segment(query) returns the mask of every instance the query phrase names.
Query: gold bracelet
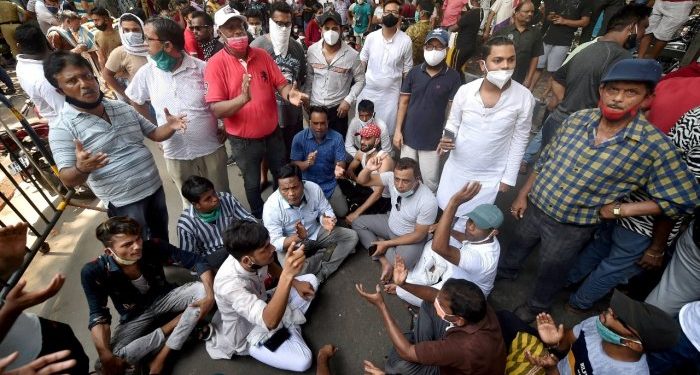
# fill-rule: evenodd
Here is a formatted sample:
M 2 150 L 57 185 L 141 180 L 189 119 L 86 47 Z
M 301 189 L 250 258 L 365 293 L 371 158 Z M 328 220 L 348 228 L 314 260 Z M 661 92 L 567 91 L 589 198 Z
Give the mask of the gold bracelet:
M 645 251 L 645 255 L 646 255 L 653 258 L 660 258 L 664 256 L 665 255 L 665 251 L 663 252 L 659 255 L 655 255 L 648 251 Z

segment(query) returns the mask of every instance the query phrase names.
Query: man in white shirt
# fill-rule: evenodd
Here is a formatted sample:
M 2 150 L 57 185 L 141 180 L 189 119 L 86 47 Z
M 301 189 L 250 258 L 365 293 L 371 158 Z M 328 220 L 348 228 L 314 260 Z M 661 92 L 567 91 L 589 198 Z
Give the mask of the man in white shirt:
M 403 276 L 396 279 L 396 294 L 405 301 L 419 307 L 424 299 L 429 301 L 435 298 L 445 281 L 451 278 L 465 279 L 476 284 L 487 298 L 493 289 L 500 255 L 500 244 L 496 236 L 504 218 L 499 208 L 492 204 L 481 204 L 468 213 L 467 223 L 462 233 L 454 233 L 457 241 L 453 241 L 452 226 L 458 207 L 475 196 L 480 190 L 479 182 L 467 184 L 452 197 L 441 217 L 434 234 L 431 249 L 426 249 L 416 267 L 409 273 L 405 271 Z M 416 285 L 432 285 L 432 290 L 424 288 L 415 288 Z M 442 275 L 434 271 L 443 270 Z
M 363 99 L 358 103 L 357 117 L 353 118 L 349 126 L 345 139 L 345 148 L 347 153 L 354 157 L 361 147 L 360 138 L 355 135 L 363 128 L 371 124 L 376 125 L 381 130 L 380 139 L 380 149 L 390 154 L 392 153 L 392 147 L 390 137 L 388 133 L 386 123 L 381 119 L 376 116 L 374 104 L 373 102 L 367 99 Z
M 202 176 L 211 181 L 218 192 L 229 192 L 229 186 L 226 166 L 227 154 L 223 145 L 224 133 L 218 129 L 217 119 L 210 111 L 205 99 L 206 88 L 203 77 L 205 62 L 192 57 L 184 51 L 184 35 L 181 28 L 174 21 L 160 17 L 149 20 L 144 27 L 145 38 L 151 60 L 136 73 L 125 92 L 141 115 L 160 125 L 165 123 L 165 113 L 170 112 L 179 115 L 185 115 L 189 125 L 185 132 L 178 132 L 162 143 L 167 169 L 179 192 L 184 181 L 192 175 Z M 149 109 L 148 100 L 155 110 L 157 119 L 153 119 Z M 189 207 L 189 202 L 182 197 L 183 208 Z
M 516 63 L 516 55 L 513 41 L 505 37 L 498 36 L 489 40 L 483 47 L 484 60 L 480 61 L 482 69 L 487 76 L 483 79 L 475 80 L 461 87 L 454 98 L 443 136 L 438 147 L 438 153 L 451 153 L 444 166 L 437 192 L 437 198 L 440 208 L 445 209 L 451 197 L 469 181 L 477 181 L 481 183 L 481 191 L 472 199 L 458 208 L 456 215 L 461 218 L 456 224 L 460 227 L 464 225 L 464 215 L 480 204 L 493 204 L 498 193 L 507 191 L 516 184 L 520 163 L 526 147 L 532 122 L 532 114 L 535 102 L 533 96 L 526 87 L 511 79 Z
M 278 260 L 284 264 L 286 254 L 285 250 L 293 243 L 301 243 L 306 245 L 307 258 L 301 273 L 314 273 L 319 283 L 324 282 L 330 275 L 336 271 L 348 255 L 353 252 L 358 241 L 358 235 L 351 229 L 336 226 L 337 219 L 330 204 L 326 198 L 320 186 L 310 181 L 302 180 L 301 171 L 297 165 L 289 164 L 280 169 L 278 181 L 279 188 L 270 195 L 263 208 L 263 221 L 270 234 L 271 242 L 277 251 Z
M 57 14 L 59 10 L 59 2 L 56 0 L 44 0 L 42 1 L 36 1 L 35 6 L 35 10 L 37 18 L 38 23 L 43 34 L 47 33 L 49 28 L 53 26 L 58 26 L 61 24 L 57 17 Z
M 313 274 L 301 274 L 305 263 L 304 246 L 296 248 L 294 242 L 287 247 L 285 260 L 281 269 L 274 261 L 275 248 L 265 227 L 261 224 L 249 221 L 240 220 L 233 222 L 224 235 L 224 243 L 229 255 L 214 279 L 214 294 L 219 310 L 212 319 L 213 334 L 206 344 L 208 354 L 214 359 L 230 359 L 235 355 L 248 355 L 270 366 L 289 371 L 304 372 L 311 366 L 312 354 L 301 335 L 300 325 L 306 322 L 305 314 L 319 285 Z M 271 296 L 267 295 L 265 281 L 269 275 L 280 280 Z
M 402 79 L 413 66 L 412 55 L 412 42 L 409 36 L 399 29 L 401 19 L 400 12 L 401 2 L 397 0 L 386 0 L 383 5 L 382 29 L 373 32 L 368 35 L 360 55 L 360 59 L 366 67 L 365 80 L 365 86 L 357 100 L 368 99 L 374 102 L 377 112 L 377 117 L 383 119 L 389 127 L 387 135 L 394 133 L 401 83 Z
M 44 118 L 51 124 L 57 117 L 65 101 L 65 97 L 57 92 L 55 88 L 48 82 L 43 73 L 43 60 L 49 53 L 48 46 L 45 36 L 37 25 L 33 23 L 26 23 L 19 26 L 15 32 L 15 38 L 18 44 L 20 53 L 17 58 L 16 74 L 20 85 L 24 91 L 34 103 L 40 114 Z
M 412 269 L 420 258 L 430 225 L 434 224 L 437 214 L 437 201 L 428 187 L 421 183 L 420 170 L 416 161 L 409 158 L 400 158 L 392 172 L 386 172 L 379 174 L 372 173 L 379 169 L 381 162 L 379 156 L 369 160 L 356 179 L 358 183 L 367 186 L 388 186 L 391 196 L 391 210 L 389 214 L 363 215 L 353 221 L 352 228 L 357 231 L 362 244 L 369 252 L 373 259 L 381 262 L 382 270 L 380 281 L 387 284 L 391 279 L 396 256 L 400 255 L 405 261 L 407 268 Z

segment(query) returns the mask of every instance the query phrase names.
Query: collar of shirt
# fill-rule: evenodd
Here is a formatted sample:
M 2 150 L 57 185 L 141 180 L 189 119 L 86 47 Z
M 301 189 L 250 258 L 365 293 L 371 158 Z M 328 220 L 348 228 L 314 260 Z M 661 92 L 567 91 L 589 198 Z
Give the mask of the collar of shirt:
M 430 77 L 433 78 L 437 76 L 440 76 L 445 74 L 448 68 L 447 64 L 443 64 L 443 66 L 439 72 L 434 76 Z M 421 65 L 421 69 L 424 73 L 428 74 L 427 69 L 428 65 L 424 61 Z
M 306 139 L 311 140 L 317 141 L 313 131 L 312 132 L 311 129 L 306 128 L 307 133 L 305 137 Z M 322 142 L 317 142 L 318 144 L 322 144 L 329 140 L 328 134 L 326 133 L 321 141 Z
M 599 147 L 610 142 L 619 142 L 625 139 L 630 139 L 639 142 L 643 139 L 645 132 L 643 128 L 643 125 L 640 121 L 640 116 L 638 113 L 633 120 L 625 126 L 625 128 L 614 136 L 597 147 Z M 588 131 L 591 142 L 593 145 L 595 141 L 595 130 L 596 132 L 602 118 L 602 114 L 600 110 L 596 110 L 587 123 Z
M 304 187 L 304 195 L 299 206 L 293 206 L 280 194 L 282 206 L 286 209 L 300 209 L 302 208 L 308 203 L 306 197 L 306 190 Z
M 61 110 L 61 115 L 65 117 L 68 121 L 73 120 L 82 115 L 84 116 L 87 115 L 93 116 L 92 114 L 85 112 L 80 111 L 76 108 L 65 101 L 63 108 Z M 112 104 L 107 99 L 103 99 L 102 103 L 107 113 L 111 119 L 113 115 L 112 108 Z
M 197 68 L 196 63 L 194 60 L 194 58 L 187 54 L 184 51 L 180 53 L 184 54 L 183 55 L 183 60 L 181 64 L 178 68 L 171 72 L 164 72 L 166 73 L 170 73 L 174 76 L 188 69 L 195 69 Z
M 236 275 L 241 278 L 253 280 L 257 282 L 263 276 L 267 274 L 268 267 L 264 266 L 256 271 L 250 271 L 246 270 L 238 260 L 229 255 L 232 259 L 233 263 L 233 267 Z

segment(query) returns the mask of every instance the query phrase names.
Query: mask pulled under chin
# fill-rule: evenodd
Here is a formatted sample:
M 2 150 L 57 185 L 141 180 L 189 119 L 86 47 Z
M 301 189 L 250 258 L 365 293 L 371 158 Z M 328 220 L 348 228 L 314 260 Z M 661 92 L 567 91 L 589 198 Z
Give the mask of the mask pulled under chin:
M 600 99 L 598 105 L 604 118 L 610 121 L 619 121 L 627 117 L 635 117 L 638 111 L 639 106 L 635 106 L 624 111 L 613 109 L 609 107 Z
M 98 99 L 94 102 L 85 102 L 65 95 L 65 101 L 71 105 L 78 108 L 88 110 L 93 109 L 97 107 L 101 104 L 104 97 L 104 93 L 100 91 L 100 95 Z
M 271 42 L 273 46 L 273 50 L 275 55 L 282 56 L 287 56 L 289 40 L 291 33 L 291 27 L 281 27 L 276 24 L 271 18 L 269 24 L 270 33 L 269 33 Z
M 124 265 L 126 266 L 135 264 L 138 260 L 130 260 L 124 259 L 120 257 L 113 252 L 111 254 L 116 263 L 121 264 L 119 265 Z

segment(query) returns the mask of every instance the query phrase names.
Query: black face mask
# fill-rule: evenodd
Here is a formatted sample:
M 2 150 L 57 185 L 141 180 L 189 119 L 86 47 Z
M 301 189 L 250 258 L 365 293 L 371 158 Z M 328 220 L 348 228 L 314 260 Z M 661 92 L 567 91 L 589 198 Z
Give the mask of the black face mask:
M 65 101 L 72 105 L 81 109 L 89 110 L 95 108 L 101 104 L 104 96 L 104 95 L 100 90 L 100 95 L 98 99 L 94 102 L 91 103 L 78 100 L 79 99 L 72 98 L 68 96 L 65 96 Z
M 626 40 L 623 45 L 623 48 L 630 50 L 636 49 L 637 45 L 637 34 L 630 34 Z
M 383 25 L 387 26 L 388 27 L 394 27 L 398 22 L 398 17 L 393 14 L 390 14 L 383 16 L 382 21 Z
M 263 266 L 256 263 L 252 260 L 252 257 L 249 257 L 251 260 L 249 267 L 253 270 L 257 271 L 258 270 L 262 268 L 263 268 Z
M 105 23 L 106 24 L 96 25 L 95 24 L 95 28 L 101 31 L 105 31 L 108 27 L 109 25 Z

